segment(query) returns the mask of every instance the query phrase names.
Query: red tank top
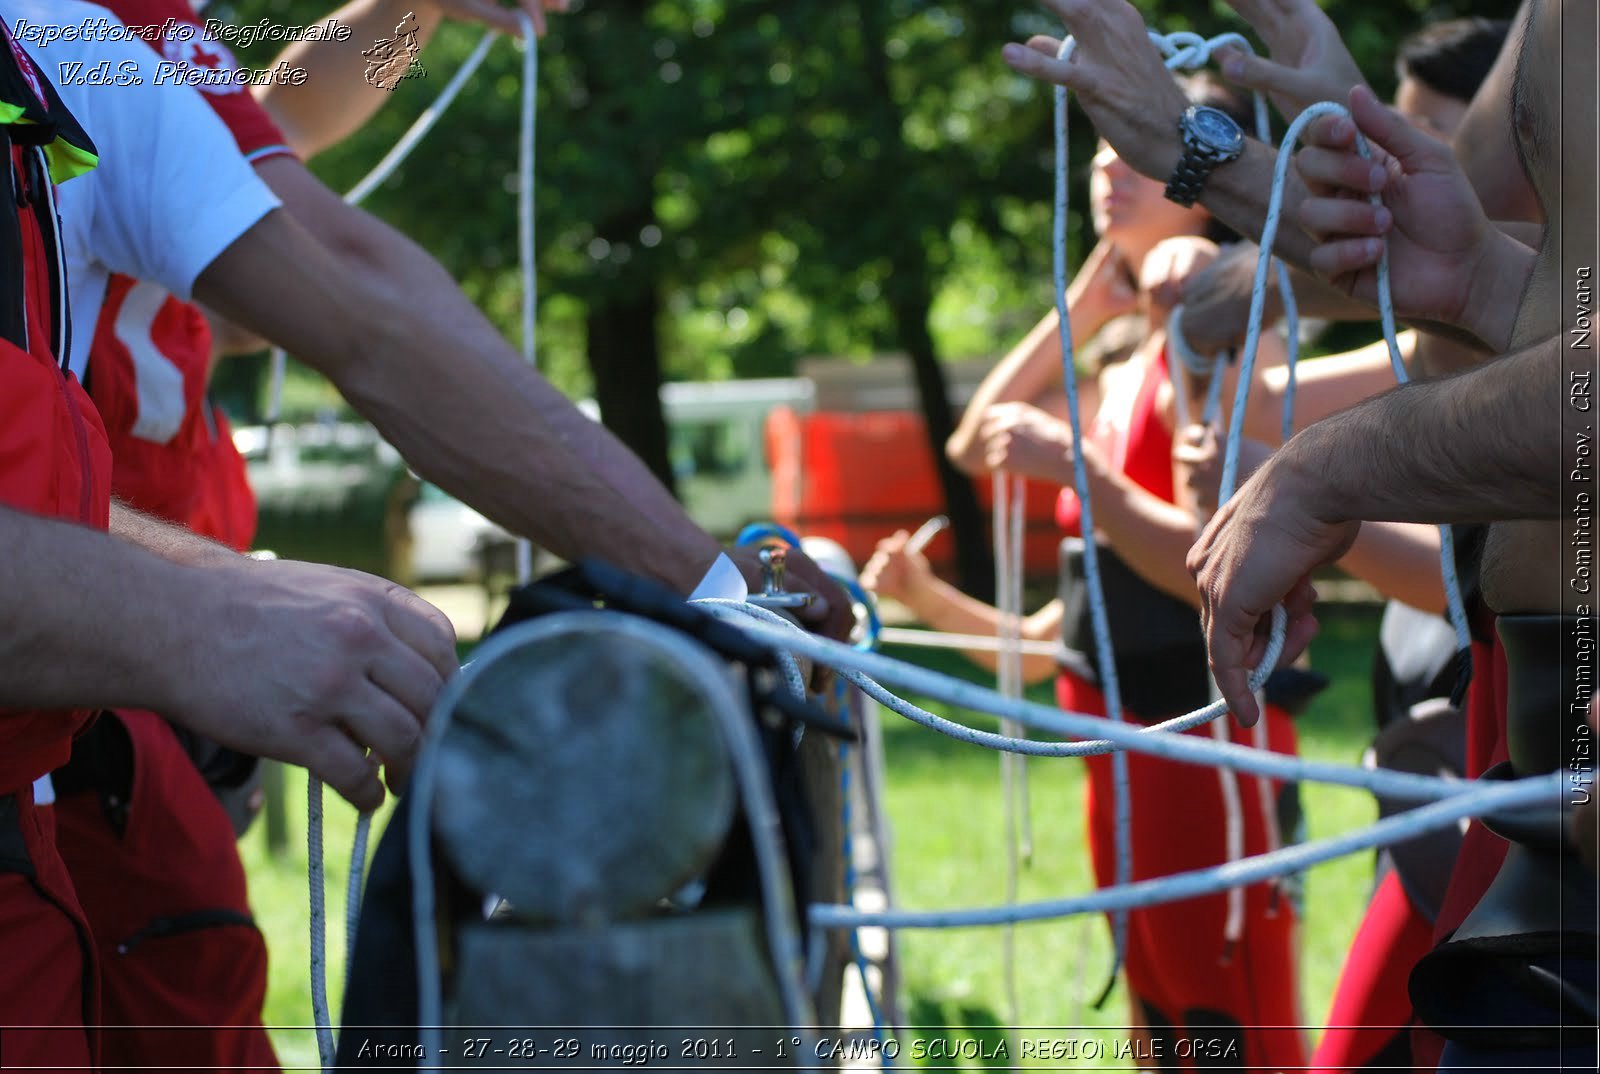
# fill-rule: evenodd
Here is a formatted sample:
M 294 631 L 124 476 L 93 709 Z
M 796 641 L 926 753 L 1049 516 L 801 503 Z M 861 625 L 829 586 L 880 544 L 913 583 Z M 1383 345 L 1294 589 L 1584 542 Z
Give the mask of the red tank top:
M 1147 359 L 1130 403 L 1110 392 L 1094 418 L 1094 429 L 1109 440 L 1112 446 L 1111 466 L 1140 487 L 1168 503 L 1173 503 L 1175 495 L 1171 462 L 1173 439 L 1157 408 L 1160 386 L 1167 378 L 1167 355 L 1164 347 Z M 1074 489 L 1068 486 L 1061 491 L 1057 505 L 1057 522 L 1068 535 L 1081 536 L 1081 505 Z

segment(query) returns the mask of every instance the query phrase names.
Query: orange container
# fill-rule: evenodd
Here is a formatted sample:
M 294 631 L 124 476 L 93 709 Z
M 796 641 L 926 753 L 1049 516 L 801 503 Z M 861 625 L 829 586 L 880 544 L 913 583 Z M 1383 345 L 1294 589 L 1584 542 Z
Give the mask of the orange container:
M 922 416 L 904 411 L 798 413 L 790 408 L 775 409 L 766 422 L 767 456 L 772 478 L 772 518 L 803 535 L 825 536 L 841 544 L 860 565 L 865 562 L 880 540 L 900 529 L 913 530 L 945 508 Z M 1059 535 L 1054 519 L 1057 489 L 1029 481 L 1026 506 L 1025 571 L 1030 577 L 1047 578 L 1056 572 Z M 953 543 L 946 537 L 935 540 L 926 550 L 936 569 L 947 572 L 953 565 Z M 992 509 L 992 483 L 985 479 L 975 482 L 979 502 L 986 511 Z

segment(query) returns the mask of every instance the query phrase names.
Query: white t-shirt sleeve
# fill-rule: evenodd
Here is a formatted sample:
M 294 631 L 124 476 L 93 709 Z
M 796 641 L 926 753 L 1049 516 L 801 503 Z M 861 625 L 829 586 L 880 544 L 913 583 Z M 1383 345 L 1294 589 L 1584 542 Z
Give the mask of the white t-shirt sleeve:
M 110 272 L 156 283 L 187 300 L 199 275 L 216 257 L 280 203 L 241 155 L 230 132 L 194 88 L 173 81 L 157 84 L 159 56 L 150 46 L 132 36 L 110 41 L 111 33 L 56 34 L 47 44 L 36 33 L 24 44 L 37 65 L 55 85 L 63 101 L 96 144 L 101 162 L 95 170 L 61 184 L 58 195 L 64 260 L 68 276 L 72 337 L 70 368 L 82 378 Z M 13 27 L 23 19 L 38 26 L 82 27 L 117 23 L 107 9 L 75 0 L 0 0 L 0 12 Z M 87 85 L 85 76 L 103 63 L 110 85 Z
M 115 272 L 158 283 L 181 298 L 189 299 L 196 278 L 218 255 L 280 203 L 239 152 L 231 133 L 194 88 L 171 82 L 157 85 L 158 54 L 140 40 L 66 41 L 34 48 L 34 55 L 98 148 L 101 163 L 92 173 L 62 185 L 63 213 L 71 210 L 79 183 L 94 187 L 84 235 L 87 256 Z M 62 77 L 65 64 L 81 62 L 85 71 L 106 60 L 117 84 L 88 87 Z M 52 21 L 63 23 L 106 15 L 106 10 L 78 3 L 56 3 Z

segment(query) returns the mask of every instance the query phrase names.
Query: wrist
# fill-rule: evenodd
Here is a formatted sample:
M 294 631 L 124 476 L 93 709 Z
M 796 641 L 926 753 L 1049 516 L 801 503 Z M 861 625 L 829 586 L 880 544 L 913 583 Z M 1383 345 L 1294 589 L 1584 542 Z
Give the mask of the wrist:
M 1335 467 L 1329 466 L 1329 460 L 1336 457 L 1340 438 L 1328 435 L 1339 420 L 1335 417 L 1312 425 L 1293 437 L 1267 459 L 1247 480 L 1261 479 L 1272 489 L 1275 498 L 1293 500 L 1296 515 L 1305 515 L 1330 525 L 1344 523 L 1363 516 L 1360 505 L 1356 504 L 1351 490 L 1335 488 L 1330 478 Z
M 1519 304 L 1503 301 L 1505 295 L 1522 293 L 1537 256 L 1535 251 L 1492 226 L 1487 231 L 1482 247 L 1470 270 L 1461 314 L 1456 323 L 1490 346 L 1494 352 L 1509 351 Z

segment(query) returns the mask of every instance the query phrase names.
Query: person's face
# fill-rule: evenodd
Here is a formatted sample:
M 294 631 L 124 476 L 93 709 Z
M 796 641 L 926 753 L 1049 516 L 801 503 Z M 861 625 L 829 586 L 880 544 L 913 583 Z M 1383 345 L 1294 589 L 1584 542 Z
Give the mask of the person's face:
M 1410 121 L 1444 140 L 1449 140 L 1459 126 L 1467 110 L 1468 102 L 1441 93 L 1408 74 L 1400 80 L 1394 99 L 1394 107 Z
M 1093 159 L 1090 180 L 1090 202 L 1092 221 L 1098 235 L 1116 245 L 1143 250 L 1166 238 L 1201 232 L 1208 218 L 1203 209 L 1182 207 L 1164 196 L 1164 183 L 1140 174 L 1123 162 L 1110 145 L 1102 140 Z

